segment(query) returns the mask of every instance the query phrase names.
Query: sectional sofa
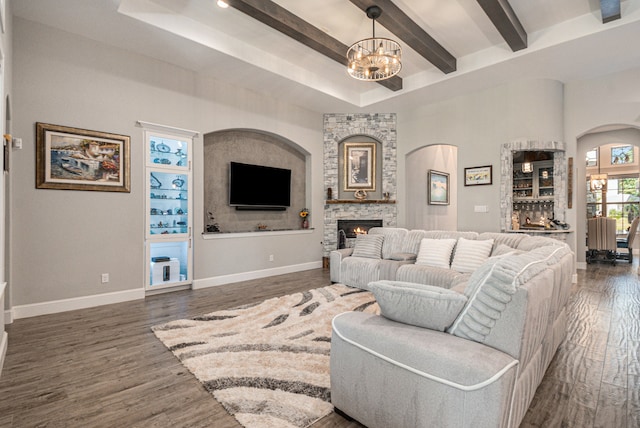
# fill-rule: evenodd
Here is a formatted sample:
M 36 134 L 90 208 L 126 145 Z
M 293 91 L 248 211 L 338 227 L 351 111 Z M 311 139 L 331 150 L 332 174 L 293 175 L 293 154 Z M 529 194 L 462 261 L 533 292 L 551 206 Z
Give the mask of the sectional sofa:
M 515 234 L 431 231 L 412 231 L 396 228 L 370 229 L 370 235 L 383 238 L 360 238 L 354 249 L 334 251 L 330 257 L 332 280 L 373 292 L 380 307 L 380 315 L 352 312 L 339 315 L 333 321 L 331 356 L 331 391 L 333 404 L 340 411 L 369 427 L 517 427 L 522 420 L 553 356 L 566 335 L 567 314 L 566 309 L 574 271 L 574 257 L 568 245 L 554 239 Z

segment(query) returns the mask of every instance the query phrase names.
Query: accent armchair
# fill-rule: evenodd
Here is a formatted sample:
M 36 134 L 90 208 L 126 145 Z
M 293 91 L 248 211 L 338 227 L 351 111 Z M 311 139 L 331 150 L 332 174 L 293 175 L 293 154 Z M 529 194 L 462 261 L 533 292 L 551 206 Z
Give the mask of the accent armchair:
M 629 264 L 633 262 L 633 252 L 632 247 L 636 234 L 640 217 L 635 217 L 630 226 L 629 231 L 626 237 L 622 238 L 618 238 L 616 244 L 616 258 L 623 260 L 628 260 Z M 619 252 L 618 249 L 626 249 L 626 252 Z

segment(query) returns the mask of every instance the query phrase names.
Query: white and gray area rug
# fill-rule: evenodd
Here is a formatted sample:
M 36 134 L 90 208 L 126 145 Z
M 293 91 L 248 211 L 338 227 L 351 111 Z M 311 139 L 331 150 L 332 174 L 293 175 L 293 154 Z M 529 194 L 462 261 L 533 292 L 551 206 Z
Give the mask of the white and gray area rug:
M 333 411 L 330 398 L 329 356 L 330 352 L 331 320 L 338 314 L 348 311 L 359 311 L 379 313 L 379 308 L 372 293 L 338 284 L 267 300 L 261 303 L 211 313 L 191 319 L 178 320 L 153 327 L 154 333 L 196 377 L 240 424 L 247 428 L 278 427 L 307 427 Z

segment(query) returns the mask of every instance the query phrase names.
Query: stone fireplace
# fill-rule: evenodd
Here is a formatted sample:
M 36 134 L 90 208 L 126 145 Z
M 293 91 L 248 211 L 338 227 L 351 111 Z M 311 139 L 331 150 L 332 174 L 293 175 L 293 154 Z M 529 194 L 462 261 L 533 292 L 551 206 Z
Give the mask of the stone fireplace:
M 367 234 L 370 228 L 383 226 L 383 222 L 382 219 L 361 219 L 359 220 L 338 220 L 337 224 L 338 244 L 337 248 L 339 249 L 352 247 L 358 234 Z
M 339 151 L 340 143 L 355 137 L 362 136 L 370 137 L 379 143 L 379 149 L 382 153 L 380 165 L 375 168 L 380 179 L 380 194 L 388 194 L 390 199 L 378 200 L 330 200 L 325 202 L 324 212 L 323 257 L 327 259 L 330 252 L 338 247 L 339 240 L 338 233 L 338 221 L 343 220 L 376 219 L 382 222 L 381 226 L 392 227 L 397 226 L 397 210 L 395 198 L 397 193 L 397 150 L 396 117 L 395 113 L 375 114 L 349 114 L 338 113 L 324 115 L 323 137 L 324 141 L 324 188 L 325 192 L 330 188 L 334 190 L 339 189 L 342 184 L 339 165 Z

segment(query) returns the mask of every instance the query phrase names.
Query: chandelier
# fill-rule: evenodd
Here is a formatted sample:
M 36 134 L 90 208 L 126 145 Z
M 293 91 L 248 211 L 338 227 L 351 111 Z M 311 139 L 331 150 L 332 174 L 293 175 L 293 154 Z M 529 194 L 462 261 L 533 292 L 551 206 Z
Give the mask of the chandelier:
M 598 191 L 603 190 L 603 189 L 606 185 L 608 177 L 608 175 L 606 174 L 602 174 L 598 173 L 600 174 L 591 174 L 590 177 L 590 186 L 592 191 Z
M 375 38 L 375 20 L 381 15 L 382 11 L 379 6 L 372 6 L 366 9 L 366 13 L 373 23 L 373 37 L 358 41 L 347 50 L 348 70 L 349 74 L 356 79 L 367 81 L 378 81 L 387 79 L 398 74 L 402 67 L 401 60 L 402 50 L 400 46 L 396 41 L 385 38 Z
M 605 173 L 601 173 L 600 168 L 601 162 L 599 154 L 601 153 L 598 149 L 596 161 L 598 166 L 598 174 L 590 174 L 590 187 L 592 191 L 600 191 L 606 187 L 608 176 L 609 175 Z

